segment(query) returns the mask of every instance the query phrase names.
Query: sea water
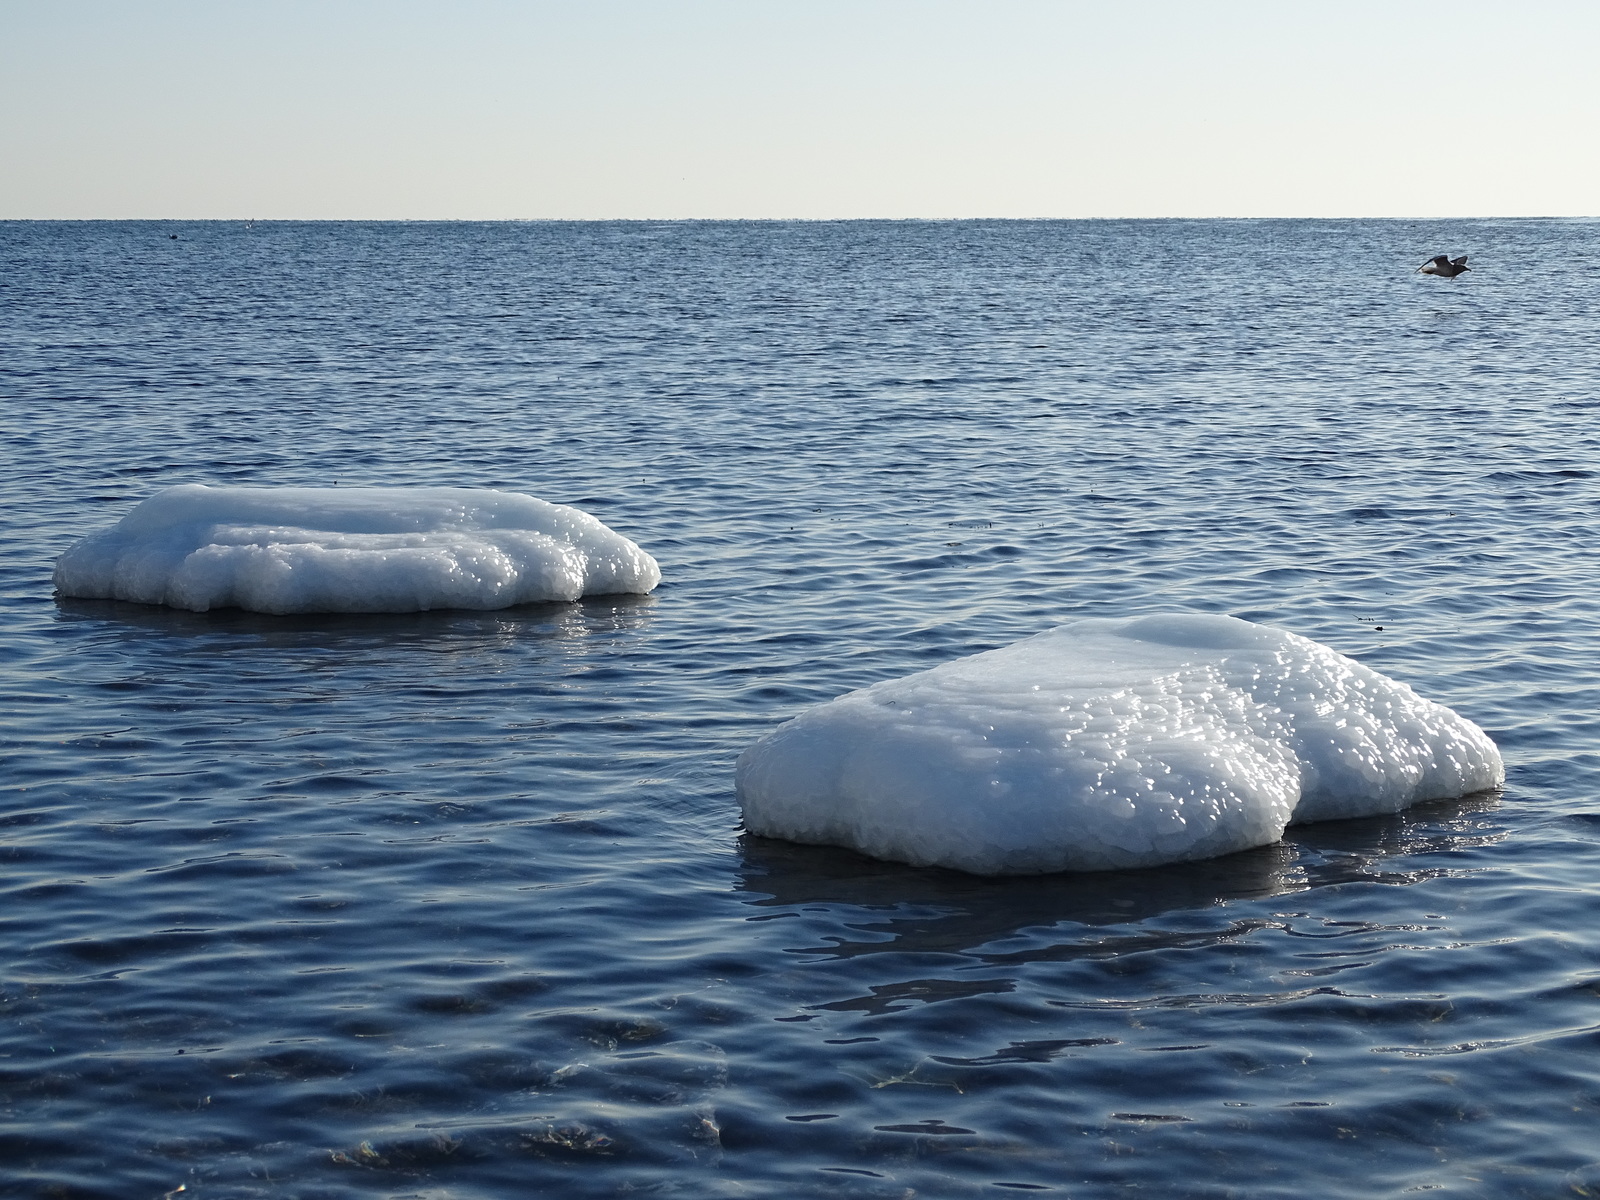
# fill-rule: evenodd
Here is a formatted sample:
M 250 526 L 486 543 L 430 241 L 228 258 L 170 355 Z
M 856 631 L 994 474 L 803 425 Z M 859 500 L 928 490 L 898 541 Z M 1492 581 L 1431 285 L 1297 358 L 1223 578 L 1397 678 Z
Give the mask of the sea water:
M 1600 752 L 1600 360 L 1594 353 L 1600 227 L 1576 221 L 392 224 L 0 224 L 0 709 L 0 1190 L 26 1197 L 426 1197 L 1160 1195 L 1549 1197 L 1600 1189 Z M 780 723 L 830 699 L 1081 619 L 1225 614 L 1310 637 L 1476 722 L 1505 756 L 1505 789 L 1383 816 L 1290 827 L 1282 842 L 1208 861 L 1146 870 L 991 880 L 746 836 L 734 792 L 735 759 Z M 51 572 L 68 546 L 167 486 L 495 487 L 579 507 L 660 561 L 655 593 L 473 612 L 272 616 L 56 597 Z M 1474 271 L 1453 282 L 1414 273 L 1435 253 L 1471 254 Z

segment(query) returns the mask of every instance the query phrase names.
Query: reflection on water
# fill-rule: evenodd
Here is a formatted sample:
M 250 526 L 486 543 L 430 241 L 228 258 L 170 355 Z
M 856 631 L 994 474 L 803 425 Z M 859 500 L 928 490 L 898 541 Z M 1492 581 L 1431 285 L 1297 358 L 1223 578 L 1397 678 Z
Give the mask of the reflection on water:
M 862 911 L 849 923 L 863 938 L 795 948 L 797 952 L 841 959 L 877 953 L 958 953 L 992 964 L 1053 960 L 1079 955 L 1103 957 L 1124 949 L 1139 951 L 1155 946 L 1151 934 L 1116 943 L 1092 932 L 1085 940 L 1062 942 L 1051 939 L 1070 927 L 1134 926 L 1175 913 L 1192 913 L 1243 900 L 1262 900 L 1325 886 L 1356 882 L 1403 884 L 1450 873 L 1446 852 L 1482 848 L 1506 837 L 1504 827 L 1492 819 L 1501 795 L 1495 792 L 1422 805 L 1398 814 L 1291 827 L 1283 842 L 1219 858 L 1157 869 L 986 879 L 957 872 L 876 861 L 841 848 L 801 845 L 746 835 L 740 837 L 740 890 L 756 897 L 745 902 L 759 908 L 802 908 L 808 905 L 845 905 Z M 1026 933 L 1033 948 L 1006 952 L 996 947 Z M 1426 856 L 1428 865 L 1393 865 L 1396 859 Z
M 531 639 L 572 639 L 645 629 L 657 598 L 649 594 L 590 597 L 574 602 L 543 603 L 489 611 L 442 610 L 412 613 L 351 614 L 347 613 L 273 615 L 228 608 L 199 613 L 162 606 L 56 596 L 56 610 L 61 622 L 92 622 L 96 633 L 158 634 L 181 639 L 204 638 L 276 646 L 305 646 L 337 651 L 380 645 L 407 646 L 486 644 L 506 645 Z
M 1461 798 L 1429 802 L 1397 814 L 1345 821 L 1333 821 L 1291 826 L 1286 832 L 1285 843 L 1295 851 L 1307 888 L 1357 882 L 1406 884 L 1451 873 L 1452 855 L 1490 847 L 1509 836 L 1508 826 L 1498 817 L 1505 793 L 1497 789 Z M 1401 866 L 1395 860 L 1415 858 Z
M 819 904 L 846 905 L 861 910 L 851 925 L 868 937 L 803 950 L 832 958 L 887 952 L 929 952 L 974 955 L 1027 931 L 1129 924 L 1171 912 L 1204 909 L 1231 899 L 1271 897 L 1304 885 L 1296 871 L 1296 855 L 1283 843 L 1222 858 L 1160 869 L 993 879 L 876 861 L 843 849 L 799 845 L 745 835 L 741 839 L 741 889 L 758 897 L 747 902 L 757 907 L 800 907 Z

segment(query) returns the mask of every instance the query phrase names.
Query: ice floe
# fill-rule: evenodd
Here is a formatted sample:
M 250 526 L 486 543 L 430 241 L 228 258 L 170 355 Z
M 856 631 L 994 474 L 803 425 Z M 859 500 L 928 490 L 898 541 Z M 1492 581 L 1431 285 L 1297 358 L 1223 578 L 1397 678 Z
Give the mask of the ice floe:
M 1495 745 L 1477 725 L 1397 682 L 1306 637 L 1228 617 L 1180 614 L 1123 620 L 1085 619 L 993 651 L 841 696 L 780 726 L 749 747 L 738 761 L 736 787 L 749 832 L 793 841 L 846 846 L 875 857 L 993 875 L 1139 867 L 1210 857 L 1277 841 L 1288 823 L 1391 813 L 1425 800 L 1465 795 L 1501 785 L 1505 770 Z
M 276 614 L 326 612 L 410 612 L 434 609 L 494 609 L 540 601 L 568 601 L 587 595 L 649 592 L 661 581 L 657 562 L 631 541 L 579 509 L 512 492 L 459 488 L 280 488 L 214 487 L 192 484 L 171 487 L 143 501 L 117 524 L 78 541 L 57 560 L 54 585 L 64 596 L 117 599 L 201 611 L 229 606 Z

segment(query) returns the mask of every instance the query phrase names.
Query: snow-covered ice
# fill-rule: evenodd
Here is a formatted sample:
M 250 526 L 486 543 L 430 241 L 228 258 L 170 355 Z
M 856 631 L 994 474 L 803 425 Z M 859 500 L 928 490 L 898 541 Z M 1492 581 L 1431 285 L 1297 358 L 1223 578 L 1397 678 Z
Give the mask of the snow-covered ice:
M 117 524 L 74 543 L 57 562 L 54 585 L 64 596 L 119 599 L 199 611 L 229 606 L 276 614 L 324 612 L 410 612 L 434 609 L 495 609 L 532 602 L 573 600 L 586 595 L 650 592 L 661 580 L 657 562 L 637 545 L 583 511 L 517 493 L 465 488 L 248 488 L 188 484 L 169 488 L 143 501 Z
M 1503 784 L 1503 761 L 1489 737 L 1469 720 L 1307 637 L 1228 617 L 1183 614 L 1122 620 L 1084 619 L 1002 648 L 847 694 L 783 724 L 746 749 L 738 761 L 736 787 L 749 832 L 793 841 L 846 846 L 875 857 L 991 875 L 1138 867 L 1205 858 L 1275 842 L 1289 823 L 1395 812 L 1421 801 L 1465 795 Z

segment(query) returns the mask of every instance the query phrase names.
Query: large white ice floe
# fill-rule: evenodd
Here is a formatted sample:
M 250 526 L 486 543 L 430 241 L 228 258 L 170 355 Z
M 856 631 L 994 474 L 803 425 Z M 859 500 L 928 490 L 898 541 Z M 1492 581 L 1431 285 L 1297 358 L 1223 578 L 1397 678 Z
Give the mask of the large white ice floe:
M 1493 741 L 1471 721 L 1317 642 L 1277 629 L 1217 615 L 1160 615 L 1128 620 L 1083 619 L 1012 645 L 856 691 L 806 712 L 757 740 L 738 760 L 736 787 L 750 833 L 800 842 L 842 845 L 875 857 L 991 875 L 1141 867 L 1210 857 L 1278 841 L 1288 823 L 1391 813 L 1421 801 L 1466 795 L 1503 784 L 1504 766 Z
M 117 524 L 78 541 L 59 558 L 55 572 L 55 586 L 64 596 L 119 599 L 199 611 L 228 606 L 276 614 L 324 612 L 410 612 L 434 609 L 494 609 L 540 601 L 568 601 L 587 595 L 649 592 L 661 581 L 657 562 L 632 542 L 581 510 L 516 493 L 466 488 L 251 488 L 190 485 L 171 487 L 142 502 Z

